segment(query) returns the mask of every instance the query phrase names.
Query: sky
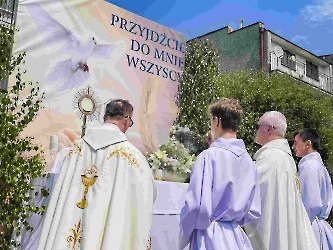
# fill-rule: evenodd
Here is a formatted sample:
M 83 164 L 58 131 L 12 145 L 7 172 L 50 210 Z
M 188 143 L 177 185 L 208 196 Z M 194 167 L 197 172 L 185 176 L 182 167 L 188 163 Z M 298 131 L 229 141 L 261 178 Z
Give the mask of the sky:
M 235 30 L 240 28 L 240 19 L 244 18 L 244 26 L 260 21 L 264 23 L 264 27 L 305 49 L 317 55 L 322 55 L 333 54 L 333 0 L 281 0 L 277 1 L 259 0 L 140 0 L 106 0 L 109 2 L 120 7 L 177 31 L 186 35 L 188 40 L 229 25 Z

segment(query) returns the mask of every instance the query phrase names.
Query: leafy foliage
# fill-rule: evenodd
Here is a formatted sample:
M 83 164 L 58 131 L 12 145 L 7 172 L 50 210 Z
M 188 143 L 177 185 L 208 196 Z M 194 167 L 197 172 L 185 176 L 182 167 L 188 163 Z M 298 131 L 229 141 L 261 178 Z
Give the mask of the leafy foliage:
M 243 139 L 250 152 L 255 153 L 252 144 L 255 134 L 255 125 L 262 114 L 268 111 L 276 110 L 284 114 L 286 117 L 288 125 L 286 138 L 292 139 L 294 132 L 304 128 L 312 128 L 319 132 L 321 139 L 321 152 L 322 157 L 325 162 L 333 156 L 333 127 L 332 98 L 324 94 L 319 94 L 317 90 L 291 77 L 286 74 L 276 73 L 269 75 L 263 72 L 250 71 L 241 71 L 223 74 L 219 76 L 218 83 L 219 89 L 215 89 L 215 95 L 238 99 L 245 112 L 243 120 L 239 130 L 238 136 Z
M 209 129 L 209 121 L 207 118 L 207 108 L 216 98 L 212 93 L 214 88 L 216 88 L 216 81 L 219 74 L 218 53 L 208 41 L 200 43 L 193 41 L 188 44 L 185 59 L 186 62 L 182 77 L 182 81 L 179 88 L 179 98 L 180 110 L 177 123 L 180 126 L 187 126 L 197 138 L 201 147 L 197 150 L 200 151 L 206 146 L 204 135 Z
M 14 31 L 0 26 L 0 40 L 1 44 L 0 63 L 0 80 L 8 76 L 16 69 L 16 83 L 8 90 L 0 90 L 0 154 L 0 213 L 0 249 L 10 249 L 10 245 L 17 245 L 11 238 L 11 234 L 14 229 L 17 235 L 20 231 L 19 225 L 23 224 L 27 230 L 33 230 L 26 221 L 28 217 L 28 212 L 42 213 L 44 209 L 36 207 L 25 205 L 32 197 L 29 197 L 28 192 L 34 188 L 29 185 L 29 180 L 37 178 L 42 175 L 44 164 L 40 154 L 41 152 L 39 147 L 31 144 L 32 137 L 21 138 L 20 134 L 27 125 L 35 118 L 40 107 L 41 99 L 38 92 L 39 88 L 37 84 L 22 82 L 22 71 L 18 66 L 24 62 L 24 53 L 16 57 L 10 57 Z M 24 99 L 21 92 L 30 90 L 30 92 Z M 27 154 L 32 154 L 28 158 Z
M 258 120 L 263 113 L 274 110 L 281 112 L 286 116 L 288 125 L 286 138 L 290 139 L 293 137 L 293 133 L 303 128 L 313 128 L 321 135 L 321 147 L 320 152 L 324 162 L 328 168 L 329 172 L 333 172 L 333 125 L 332 98 L 328 95 L 321 92 L 313 87 L 307 85 L 296 79 L 291 77 L 286 74 L 274 73 L 270 75 L 266 73 L 248 70 L 221 74 L 218 73 L 217 53 L 209 43 L 199 44 L 191 42 L 187 49 L 187 53 L 185 58 L 186 62 L 180 87 L 180 112 L 177 124 L 181 126 L 190 128 L 196 135 L 199 146 L 197 154 L 208 147 L 205 141 L 205 134 L 209 129 L 209 121 L 206 114 L 208 105 L 216 100 L 220 97 L 225 97 L 238 99 L 244 109 L 244 115 L 242 123 L 239 130 L 238 137 L 244 140 L 250 154 L 254 154 L 256 150 L 255 146 L 253 142 L 255 135 L 255 126 Z M 327 221 L 333 226 L 333 216 L 332 212 Z
M 242 124 L 239 130 L 238 137 L 243 139 L 250 153 L 254 154 L 256 149 L 253 141 L 256 133 L 255 128 L 256 123 L 262 114 L 268 111 L 275 110 L 279 111 L 285 115 L 288 121 L 287 138 L 291 139 L 294 132 L 303 128 L 310 127 L 318 131 L 321 136 L 321 150 L 320 152 L 325 163 L 331 165 L 330 162 L 333 162 L 333 132 L 332 127 L 333 123 L 332 102 L 332 98 L 316 89 L 303 83 L 296 79 L 291 77 L 286 74 L 277 73 L 269 74 L 250 70 L 219 74 L 218 71 L 218 56 L 216 50 L 208 42 L 200 44 L 192 41 L 188 46 L 187 53 L 185 58 L 186 62 L 180 87 L 180 112 L 177 124 L 184 127 L 188 127 L 196 136 L 199 145 L 197 154 L 208 147 L 205 140 L 205 135 L 209 128 L 209 121 L 207 118 L 207 107 L 213 102 L 221 97 L 225 97 L 238 99 L 244 109 L 245 113 Z
M 250 153 L 255 153 L 255 147 L 253 141 L 256 133 L 255 128 L 256 123 L 262 114 L 268 111 L 275 110 L 279 111 L 285 115 L 288 121 L 287 138 L 292 138 L 294 132 L 303 128 L 310 127 L 318 131 L 321 137 L 321 154 L 323 159 L 326 164 L 333 162 L 333 132 L 332 127 L 333 123 L 332 102 L 332 98 L 316 89 L 303 83 L 300 81 L 285 74 L 277 73 L 269 74 L 250 70 L 219 74 L 218 55 L 212 44 L 207 42 L 201 43 L 191 41 L 188 45 L 185 60 L 186 62 L 179 90 L 179 98 L 180 110 L 177 125 L 184 127 L 188 127 L 196 136 L 199 145 L 197 153 L 199 153 L 208 146 L 205 140 L 205 135 L 209 128 L 209 119 L 207 119 L 207 107 L 213 102 L 221 97 L 225 97 L 238 99 L 244 109 L 245 113 L 242 124 L 240 127 L 238 137 L 243 139 Z
M 11 57 L 11 53 L 13 41 L 14 33 L 14 29 L 10 29 L 0 25 L 0 76 L 0 80 L 1 80 L 7 77 L 12 73 L 16 66 L 20 64 L 22 62 L 24 54 L 22 54 L 17 57 L 12 59 Z

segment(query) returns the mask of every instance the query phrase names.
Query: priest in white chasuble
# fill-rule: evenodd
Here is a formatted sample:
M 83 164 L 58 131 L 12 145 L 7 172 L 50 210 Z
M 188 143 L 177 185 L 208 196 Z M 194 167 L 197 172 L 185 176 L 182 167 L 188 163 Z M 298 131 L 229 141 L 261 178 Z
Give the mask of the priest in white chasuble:
M 294 160 L 288 142 L 285 138 L 287 123 L 284 115 L 276 111 L 271 111 L 264 114 L 259 120 L 257 124 L 257 133 L 255 141 L 263 146 L 261 147 L 253 157 L 256 162 L 259 178 L 261 201 L 261 218 L 245 226 L 246 231 L 254 250 L 320 250 L 318 245 L 303 203 L 300 191 L 300 185 Z
M 126 138 L 125 133 L 133 123 L 132 119 L 133 107 L 127 100 L 118 99 L 107 103 L 104 119 L 105 123 L 101 127 L 89 129 L 84 137 L 77 142 L 75 146 L 68 154 L 63 163 L 58 179 L 51 196 L 44 220 L 38 250 L 61 250 L 65 249 L 96 250 L 146 250 L 148 245 L 153 213 L 153 206 L 157 193 L 152 174 L 145 158 Z

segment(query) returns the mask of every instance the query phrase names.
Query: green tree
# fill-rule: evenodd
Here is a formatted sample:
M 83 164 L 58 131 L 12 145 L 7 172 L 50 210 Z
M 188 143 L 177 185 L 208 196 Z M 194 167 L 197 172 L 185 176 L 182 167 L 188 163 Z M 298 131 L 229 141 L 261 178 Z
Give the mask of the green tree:
M 252 142 L 255 136 L 255 125 L 262 114 L 268 111 L 275 110 L 285 114 L 288 124 L 286 137 L 290 140 L 293 136 L 294 132 L 304 128 L 312 128 L 316 130 L 321 137 L 321 144 L 320 153 L 327 167 L 329 172 L 333 172 L 333 126 L 332 97 L 319 91 L 319 90 L 285 74 L 277 73 L 270 74 L 248 70 L 222 74 L 219 77 L 218 82 L 213 94 L 222 97 L 234 98 L 239 100 L 245 112 L 242 123 L 239 130 L 238 137 L 243 139 L 249 152 L 253 155 L 256 149 Z M 333 227 L 333 219 L 332 212 L 327 221 Z
M 13 29 L 10 29 L 0 25 L 0 74 L 0 78 L 1 80 L 9 76 L 10 73 L 14 70 L 15 66 L 19 64 L 22 60 L 21 56 L 12 60 L 11 57 L 11 53 L 13 41 L 14 31 Z
M 207 41 L 201 42 L 191 41 L 187 46 L 187 52 L 185 56 L 185 62 L 186 62 L 182 77 L 182 80 L 179 87 L 179 105 L 180 109 L 178 118 L 177 125 L 184 127 L 188 127 L 195 136 L 196 136 L 200 146 L 199 151 L 201 151 L 205 146 L 205 134 L 209 129 L 209 122 L 207 118 L 207 108 L 212 101 L 216 99 L 212 93 L 214 88 L 216 88 L 216 81 L 219 74 L 218 54 L 216 49 Z
M 16 70 L 16 83 L 9 90 L 1 90 L 0 93 L 0 189 L 0 249 L 10 249 L 10 245 L 17 245 L 11 239 L 11 234 L 14 230 L 18 235 L 20 231 L 18 225 L 22 223 L 28 230 L 33 230 L 26 221 L 30 212 L 42 213 L 44 208 L 39 208 L 23 204 L 32 198 L 27 195 L 29 191 L 33 189 L 29 184 L 28 178 L 33 179 L 40 177 L 44 168 L 44 164 L 40 154 L 40 147 L 35 146 L 31 143 L 32 137 L 22 138 L 20 135 L 24 128 L 35 118 L 40 107 L 41 100 L 38 96 L 38 85 L 30 82 L 28 83 L 22 81 L 22 71 L 18 66 L 24 63 L 24 53 L 16 57 L 11 57 L 11 50 L 13 39 L 14 30 L 0 27 L 0 43 L 1 47 L 0 60 L 0 80 L 8 76 Z M 25 98 L 21 93 L 30 89 L 30 93 Z M 32 156 L 26 157 L 23 153 L 28 153 L 32 153 Z M 47 193 L 43 192 L 44 196 Z
M 217 53 L 212 46 L 206 43 L 200 44 L 193 42 L 188 45 L 185 61 L 186 62 L 180 87 L 180 112 L 177 125 L 190 128 L 192 132 L 196 135 L 199 146 L 198 154 L 209 146 L 205 141 L 205 134 L 209 128 L 209 121 L 207 118 L 207 106 L 219 98 L 225 97 L 238 99 L 244 110 L 244 115 L 242 123 L 239 129 L 238 138 L 243 139 L 250 154 L 253 155 L 257 149 L 253 143 L 254 138 L 256 133 L 255 126 L 261 115 L 265 112 L 275 110 L 283 113 L 286 117 L 288 124 L 286 139 L 291 139 L 296 131 L 305 128 L 312 128 L 318 131 L 321 137 L 321 147 L 320 152 L 329 172 L 333 172 L 333 128 L 332 97 L 286 74 L 276 73 L 270 74 L 250 70 L 219 74 L 218 72 Z M 328 221 L 333 226 L 333 216 L 329 216 Z
M 221 74 L 218 79 L 218 88 L 215 89 L 213 94 L 222 97 L 234 98 L 239 100 L 245 112 L 242 123 L 239 130 L 238 136 L 243 139 L 249 150 L 253 154 L 255 149 L 252 144 L 256 133 L 255 126 L 258 120 L 263 113 L 274 110 L 281 112 L 285 115 L 288 123 L 287 133 L 286 135 L 287 139 L 291 139 L 294 132 L 304 128 L 312 128 L 318 131 L 321 137 L 321 154 L 325 163 L 333 157 L 333 126 L 332 99 L 329 95 L 320 93 L 320 91 L 291 77 L 286 74 L 274 73 L 270 75 L 266 73 L 253 71 L 240 71 L 229 73 Z
M 179 89 L 179 101 L 180 111 L 177 124 L 183 127 L 188 127 L 195 136 L 199 145 L 198 154 L 208 146 L 205 140 L 205 135 L 209 128 L 209 121 L 207 118 L 207 109 L 210 104 L 221 97 L 226 97 L 238 99 L 244 109 L 245 113 L 242 124 L 240 127 L 238 136 L 243 139 L 250 153 L 254 154 L 256 149 L 253 142 L 256 133 L 255 128 L 256 123 L 262 114 L 271 110 L 275 110 L 279 111 L 285 115 L 288 121 L 287 138 L 291 139 L 294 132 L 307 127 L 315 128 L 321 136 L 321 154 L 329 169 L 333 172 L 333 127 L 332 98 L 316 89 L 286 74 L 276 73 L 270 74 L 249 70 L 219 74 L 218 55 L 212 44 L 208 42 L 200 42 L 192 41 L 188 44 L 185 62 L 186 62 L 181 83 Z

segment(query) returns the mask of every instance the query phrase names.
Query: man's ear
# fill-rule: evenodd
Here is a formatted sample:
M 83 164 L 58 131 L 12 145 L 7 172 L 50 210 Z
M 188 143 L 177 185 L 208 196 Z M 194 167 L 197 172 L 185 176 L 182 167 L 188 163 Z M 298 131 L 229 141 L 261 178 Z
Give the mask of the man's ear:
M 123 122 L 124 126 L 128 126 L 127 125 L 129 122 L 129 118 L 125 118 L 123 119 L 124 123 Z
M 308 139 L 306 143 L 307 147 L 307 148 L 311 148 L 312 146 L 312 142 L 309 140 Z

